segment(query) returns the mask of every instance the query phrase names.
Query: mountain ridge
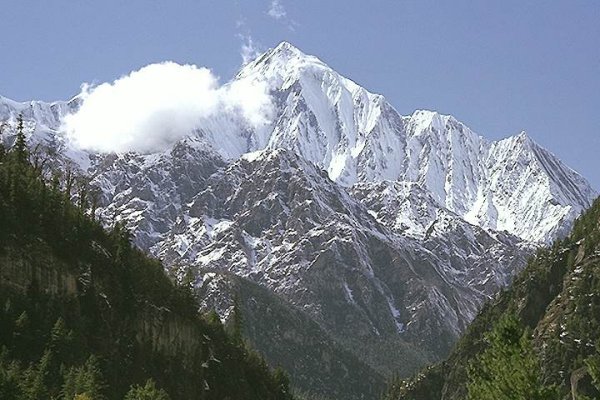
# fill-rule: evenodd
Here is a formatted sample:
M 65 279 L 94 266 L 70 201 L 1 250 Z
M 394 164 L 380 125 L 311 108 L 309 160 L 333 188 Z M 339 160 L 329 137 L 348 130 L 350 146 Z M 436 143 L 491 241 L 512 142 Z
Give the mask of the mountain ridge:
M 575 171 L 565 165 L 554 155 L 541 147 L 523 132 L 497 141 L 488 141 L 450 115 L 443 115 L 434 111 L 418 110 L 409 116 L 402 116 L 380 95 L 371 93 L 354 82 L 338 74 L 316 57 L 306 55 L 289 43 L 282 43 L 245 65 L 231 82 L 258 81 L 266 82 L 276 107 L 270 124 L 254 129 L 228 117 L 203 122 L 196 133 L 189 135 L 199 135 L 218 153 L 227 160 L 237 159 L 244 154 L 265 149 L 288 148 L 326 170 L 333 181 L 348 187 L 360 182 L 374 182 L 383 180 L 416 182 L 432 193 L 439 205 L 455 212 L 471 223 L 491 230 L 505 230 L 528 241 L 547 243 L 566 233 L 576 216 L 590 204 L 596 193 L 589 183 Z M 79 99 L 75 97 L 68 102 L 45 103 L 41 102 L 17 103 L 5 100 L 0 107 L 0 115 L 6 116 L 13 109 L 57 132 L 61 129 L 61 117 L 77 109 Z M 514 158 L 514 149 L 518 149 L 520 158 Z M 540 225 L 541 220 L 550 221 Z

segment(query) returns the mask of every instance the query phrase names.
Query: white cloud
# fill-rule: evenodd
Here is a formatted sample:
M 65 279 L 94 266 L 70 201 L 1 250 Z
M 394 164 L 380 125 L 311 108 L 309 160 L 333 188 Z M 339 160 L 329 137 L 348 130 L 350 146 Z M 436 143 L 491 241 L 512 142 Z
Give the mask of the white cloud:
M 267 14 L 271 17 L 277 20 L 280 20 L 286 18 L 287 14 L 287 13 L 283 5 L 280 0 L 272 0 L 268 11 Z
M 287 11 L 284 6 L 282 0 L 271 0 L 269 4 L 269 8 L 267 12 L 267 15 L 284 25 L 290 31 L 294 32 L 300 24 L 294 20 L 289 18 Z
M 202 125 L 202 121 L 226 112 L 241 115 L 251 127 L 266 123 L 271 109 L 271 102 L 266 84 L 262 83 L 236 82 L 222 87 L 209 69 L 190 65 L 181 65 L 171 61 L 146 66 L 112 82 L 92 87 L 88 85 L 82 86 L 82 104 L 78 112 L 64 117 L 63 128 L 70 139 L 81 148 L 103 152 L 123 152 L 127 151 L 152 152 L 167 149 L 175 142 L 183 138 Z
M 239 36 L 242 41 L 240 54 L 242 58 L 244 65 L 248 63 L 258 57 L 261 53 L 260 46 L 255 43 L 253 39 L 250 35 L 244 35 L 240 34 Z

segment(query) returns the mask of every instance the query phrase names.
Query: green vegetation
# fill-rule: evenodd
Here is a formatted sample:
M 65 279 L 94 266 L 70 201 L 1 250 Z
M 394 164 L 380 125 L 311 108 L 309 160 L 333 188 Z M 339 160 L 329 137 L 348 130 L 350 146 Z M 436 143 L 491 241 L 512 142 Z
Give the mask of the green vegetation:
M 144 386 L 140 386 L 136 385 L 132 387 L 130 391 L 126 395 L 124 400 L 171 400 L 167 393 L 163 390 L 157 388 L 153 380 L 149 379 Z
M 236 334 L 232 338 L 216 317 L 202 317 L 197 314 L 196 302 L 188 288 L 175 286 L 165 275 L 159 261 L 149 258 L 130 244 L 130 234 L 118 223 L 108 232 L 93 218 L 94 198 L 85 185 L 70 174 L 50 176 L 44 171 L 43 160 L 28 153 L 21 119 L 19 120 L 16 139 L 10 151 L 0 147 L 0 400 L 77 399 L 109 400 L 224 399 L 291 399 L 288 377 L 280 371 L 272 373 L 262 358 L 246 347 Z
M 397 380 L 390 385 L 384 399 L 436 400 L 489 399 L 536 399 L 570 398 L 573 391 L 579 399 L 600 398 L 598 383 L 600 364 L 598 345 L 600 338 L 600 198 L 576 222 L 570 235 L 547 249 L 540 249 L 507 290 L 499 294 L 495 300 L 484 306 L 446 361 L 430 367 L 408 381 Z M 513 335 L 500 335 L 508 322 L 512 327 Z M 500 394 L 509 390 L 514 391 L 507 397 Z
M 487 349 L 473 360 L 468 368 L 467 400 L 543 400 L 558 399 L 556 391 L 543 385 L 540 379 L 541 371 L 539 360 L 533 349 L 528 332 L 524 331 L 517 319 L 511 315 L 506 315 L 497 323 L 492 331 L 486 335 L 486 339 L 489 344 Z

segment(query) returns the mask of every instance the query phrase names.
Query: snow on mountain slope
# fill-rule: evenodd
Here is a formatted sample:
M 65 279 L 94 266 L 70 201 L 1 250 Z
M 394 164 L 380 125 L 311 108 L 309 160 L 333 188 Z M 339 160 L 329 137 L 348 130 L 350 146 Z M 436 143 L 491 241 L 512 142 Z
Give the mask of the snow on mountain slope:
M 65 115 L 76 111 L 79 106 L 80 99 L 75 97 L 69 101 L 59 101 L 48 103 L 39 101 L 19 102 L 0 96 L 0 124 L 3 135 L 0 139 L 10 146 L 16 133 L 16 121 L 19 114 L 23 116 L 25 132 L 29 144 L 34 149 L 38 144 L 47 149 L 52 149 L 54 157 L 60 157 L 64 163 L 73 164 L 73 168 L 87 169 L 90 162 L 90 154 L 74 147 L 60 131 L 62 120 Z
M 575 218 L 588 207 L 597 195 L 584 178 L 566 166 L 555 156 L 538 145 L 524 133 L 510 138 L 492 143 L 489 148 L 485 161 L 486 169 L 486 185 L 479 188 L 476 202 L 465 216 L 468 221 L 493 230 L 505 230 L 532 241 L 548 242 L 550 238 L 560 237 L 567 234 Z
M 445 208 L 441 208 L 430 194 L 414 183 L 381 181 L 376 183 L 359 183 L 352 187 L 351 194 L 368 208 L 368 212 L 379 222 L 397 234 L 414 238 L 439 258 L 435 265 L 451 275 L 453 280 L 460 286 L 474 288 L 485 294 L 496 293 L 496 288 L 508 286 L 514 273 L 522 266 L 524 255 L 533 248 L 530 244 L 521 242 L 518 238 L 505 232 L 492 232 L 468 223 L 455 213 Z
M 61 124 L 62 118 L 67 114 L 74 111 L 78 104 L 77 97 L 68 102 L 60 101 L 49 103 L 37 101 L 25 102 L 17 102 L 4 97 L 0 95 L 0 117 L 4 121 L 16 118 L 17 114 L 22 114 L 26 121 L 34 122 L 39 127 L 38 132 L 45 130 L 50 130 L 57 131 Z
M 286 41 L 244 67 L 235 80 L 262 80 L 268 83 L 276 103 L 276 110 L 273 122 L 257 132 L 238 129 L 236 135 L 226 134 L 228 148 L 223 147 L 222 131 L 210 127 L 202 132 L 224 157 L 235 159 L 243 153 L 268 148 L 288 148 L 325 169 L 332 180 L 344 186 L 350 186 L 358 182 L 401 181 L 418 183 L 431 193 L 440 207 L 445 207 L 477 225 L 494 230 L 505 230 L 526 240 L 547 243 L 567 230 L 577 215 L 590 204 L 596 193 L 582 177 L 567 167 L 553 155 L 522 135 L 495 142 L 489 142 L 452 117 L 429 111 L 417 111 L 410 116 L 401 116 L 379 95 L 372 94 L 334 71 L 316 57 L 305 55 Z
M 390 367 L 397 370 L 399 359 L 413 367 L 446 352 L 474 315 L 482 302 L 506 284 L 524 261 L 528 251 L 517 238 L 506 235 L 498 239 L 454 216 L 446 228 L 443 221 L 434 237 L 424 247 L 423 242 L 391 231 L 345 190 L 328 179 L 326 173 L 293 152 L 279 149 L 264 151 L 250 159 L 242 158 L 209 177 L 205 188 L 183 207 L 173 229 L 154 251 L 182 277 L 193 271 L 199 288 L 209 285 L 215 274 L 225 271 L 243 277 L 269 289 L 308 314 L 336 339 L 352 348 L 363 342 L 359 356 L 369 358 L 374 368 Z M 399 358 L 385 362 L 378 344 L 394 342 L 405 353 L 394 352 Z M 204 299 L 212 304 L 217 300 Z

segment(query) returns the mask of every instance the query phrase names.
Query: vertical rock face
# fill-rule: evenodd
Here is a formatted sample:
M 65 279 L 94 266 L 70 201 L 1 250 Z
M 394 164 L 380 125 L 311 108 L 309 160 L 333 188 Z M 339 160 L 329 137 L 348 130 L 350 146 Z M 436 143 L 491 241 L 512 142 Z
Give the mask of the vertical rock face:
M 79 100 L 63 103 L 16 103 L 0 97 L 0 120 L 10 121 L 23 112 L 30 142 L 49 150 L 55 164 L 78 166 L 100 193 L 99 218 L 109 224 L 116 218 L 124 220 L 135 235 L 137 245 L 162 259 L 178 279 L 194 280 L 202 309 L 216 309 L 227 319 L 237 292 L 249 317 L 245 322 L 250 339 L 274 362 L 283 363 L 299 387 L 337 388 L 329 394 L 349 396 L 340 386 L 346 370 L 357 364 L 375 387 L 389 370 L 406 374 L 445 355 L 484 301 L 508 284 L 534 246 L 563 235 L 596 194 L 583 178 L 524 134 L 491 143 L 452 117 L 425 110 L 403 117 L 380 95 L 373 94 L 285 42 L 245 66 L 233 81 L 266 81 L 275 107 L 269 123 L 255 130 L 228 118 L 208 120 L 167 151 L 153 154 L 95 154 L 73 148 L 60 132 L 62 116 L 77 109 Z M 316 377 L 313 365 L 301 358 L 301 344 L 311 343 L 318 349 L 328 348 L 329 375 Z M 281 342 L 269 337 L 271 329 L 286 336 Z M 9 145 L 14 131 L 9 127 L 2 138 Z M 296 317 L 283 318 L 283 310 L 294 310 Z M 264 312 L 274 316 L 273 326 L 265 322 Z M 293 347 L 295 353 L 288 358 L 281 356 Z M 282 330 L 279 321 L 291 326 Z

